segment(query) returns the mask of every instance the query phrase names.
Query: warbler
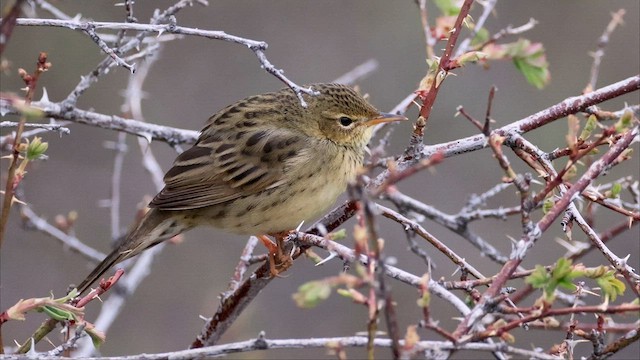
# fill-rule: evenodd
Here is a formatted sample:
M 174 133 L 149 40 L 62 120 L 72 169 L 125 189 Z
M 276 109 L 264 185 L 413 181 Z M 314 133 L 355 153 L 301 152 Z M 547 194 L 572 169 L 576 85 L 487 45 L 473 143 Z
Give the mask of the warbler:
M 320 83 L 308 85 L 317 95 L 303 95 L 307 106 L 303 107 L 294 92 L 288 88 L 273 92 L 248 97 L 226 107 L 209 118 L 194 145 L 179 155 L 164 177 L 165 186 L 148 205 L 150 209 L 139 223 L 78 287 L 80 294 L 115 264 L 138 254 L 148 248 L 196 226 L 207 225 L 238 234 L 257 235 L 278 234 L 294 229 L 303 221 L 312 219 L 322 214 L 346 188 L 362 165 L 367 145 L 373 134 L 374 125 L 385 122 L 407 120 L 404 116 L 380 112 L 350 87 L 340 84 Z

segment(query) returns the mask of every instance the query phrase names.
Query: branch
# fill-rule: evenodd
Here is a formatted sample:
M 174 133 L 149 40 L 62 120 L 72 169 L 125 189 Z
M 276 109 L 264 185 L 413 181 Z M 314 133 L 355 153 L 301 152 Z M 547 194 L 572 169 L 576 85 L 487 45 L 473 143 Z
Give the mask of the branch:
M 124 61 L 99 38 L 93 29 L 128 30 L 157 33 L 160 34 L 167 33 L 202 37 L 212 39 L 225 41 L 243 45 L 253 51 L 264 70 L 278 78 L 294 91 L 300 102 L 302 107 L 306 107 L 307 105 L 302 95 L 317 95 L 317 93 L 310 88 L 304 88 L 297 85 L 286 77 L 283 70 L 275 68 L 269 61 L 264 52 L 269 45 L 265 42 L 248 39 L 228 34 L 223 31 L 204 30 L 184 27 L 176 25 L 174 21 L 167 24 L 146 24 L 111 22 L 84 21 L 53 19 L 41 19 L 19 18 L 15 20 L 17 26 L 36 26 L 59 27 L 82 31 L 88 34 L 100 47 L 104 51 L 119 65 L 123 66 L 133 72 L 133 67 Z
M 541 236 L 551 225 L 565 210 L 574 199 L 590 184 L 592 180 L 598 177 L 610 163 L 614 161 L 629 145 L 633 139 L 637 136 L 638 130 L 638 125 L 625 133 L 623 137 L 604 154 L 600 159 L 593 163 L 581 178 L 566 192 L 562 196 L 534 227 L 522 237 L 514 247 L 510 259 L 502 268 L 489 288 L 483 295 L 481 301 L 478 302 L 470 314 L 463 320 L 454 333 L 455 337 L 460 338 L 469 331 L 474 324 L 478 321 L 487 313 L 489 302 L 499 294 L 502 288 L 523 260 L 527 252 Z
M 149 142 L 155 140 L 166 142 L 171 145 L 187 143 L 194 143 L 198 136 L 198 131 L 182 129 L 147 123 L 138 120 L 128 119 L 114 115 L 107 115 L 89 111 L 82 110 L 74 107 L 66 108 L 60 103 L 54 103 L 46 101 L 40 101 L 31 103 L 32 106 L 40 109 L 44 112 L 43 116 L 53 118 L 59 120 L 67 120 L 82 124 L 86 124 L 100 128 L 117 131 L 121 131 L 141 137 L 145 139 Z M 14 106 L 7 98 L 0 97 L 0 109 L 9 113 L 18 114 L 18 110 Z
M 338 349 L 346 347 L 367 347 L 368 338 L 362 336 L 323 338 L 299 339 L 266 339 L 262 333 L 258 338 L 245 341 L 215 346 L 171 352 L 151 354 L 149 353 L 127 356 L 84 358 L 88 360 L 131 360 L 143 358 L 147 360 L 160 360 L 167 359 L 182 360 L 198 358 L 211 358 L 234 353 L 251 352 L 259 350 L 312 348 L 327 349 Z M 526 358 L 544 360 L 562 360 L 562 357 L 547 354 L 537 351 L 518 348 L 501 343 L 494 344 L 480 343 L 456 344 L 449 341 L 418 341 L 408 345 L 405 340 L 400 340 L 400 344 L 407 356 L 411 354 L 419 355 L 429 358 L 439 358 L 439 354 L 447 352 L 461 350 L 491 352 L 502 352 L 513 355 L 518 358 Z M 374 346 L 384 348 L 391 348 L 391 339 L 376 338 L 373 342 Z M 38 359 L 47 360 L 59 360 L 60 357 L 38 354 Z M 11 360 L 18 360 L 20 356 L 6 355 L 2 359 Z
M 106 255 L 85 244 L 74 236 L 66 234 L 65 232 L 50 224 L 44 219 L 36 214 L 29 206 L 24 205 L 20 207 L 20 212 L 28 226 L 32 226 L 37 230 L 56 239 L 62 243 L 64 247 L 83 256 L 85 258 L 96 264 L 100 262 Z

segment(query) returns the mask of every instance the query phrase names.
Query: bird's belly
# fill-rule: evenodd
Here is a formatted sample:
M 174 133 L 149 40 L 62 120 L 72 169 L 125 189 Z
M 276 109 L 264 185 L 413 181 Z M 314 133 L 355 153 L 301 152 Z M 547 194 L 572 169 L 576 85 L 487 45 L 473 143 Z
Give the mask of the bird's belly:
M 213 206 L 204 213 L 198 213 L 199 217 L 205 217 L 209 225 L 232 233 L 248 235 L 271 234 L 296 229 L 301 222 L 315 219 L 334 203 L 338 196 L 345 190 L 348 180 L 344 177 L 336 178 L 329 180 L 315 173 L 312 178 L 305 179 L 303 187 L 296 183 L 284 184 L 276 188 L 266 190 L 260 193 L 240 198 L 228 203 Z
M 256 193 L 247 195 L 232 201 L 210 207 L 204 213 L 198 212 L 196 216 L 204 220 L 210 225 L 232 233 L 250 235 L 271 234 L 296 229 L 303 221 L 307 222 L 316 218 L 331 206 L 340 194 L 344 192 L 349 181 L 353 179 L 362 161 L 362 155 L 355 152 L 347 152 L 333 158 L 318 156 L 310 152 L 308 157 L 300 158 L 301 162 L 292 167 L 296 171 L 286 174 L 291 180 L 278 186 Z M 310 173 L 309 169 L 320 169 Z

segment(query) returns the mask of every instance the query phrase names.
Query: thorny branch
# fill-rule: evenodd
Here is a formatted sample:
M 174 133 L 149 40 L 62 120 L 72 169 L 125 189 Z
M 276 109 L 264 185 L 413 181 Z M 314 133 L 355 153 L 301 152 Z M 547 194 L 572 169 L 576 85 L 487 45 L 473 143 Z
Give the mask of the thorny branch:
M 638 123 L 616 138 L 608 152 L 592 164 L 580 179 L 569 186 L 553 169 L 552 160 L 569 155 L 559 150 L 546 154 L 523 138 L 523 134 L 546 125 L 569 114 L 584 112 L 597 114 L 601 120 L 619 120 L 623 112 L 604 112 L 593 105 L 640 89 L 640 76 L 634 76 L 605 87 L 568 99 L 509 125 L 490 131 L 486 122 L 481 134 L 446 143 L 424 146 L 422 138 L 425 122 L 418 122 L 412 135 L 411 146 L 386 169 L 367 184 L 372 212 L 368 214 L 368 224 L 373 225 L 376 215 L 382 215 L 402 225 L 406 232 L 418 234 L 462 269 L 463 275 L 459 281 L 438 282 L 421 278 L 384 262 L 378 267 L 385 275 L 441 298 L 465 318 L 454 334 L 433 324 L 429 327 L 449 339 L 458 338 L 459 342 L 397 341 L 359 337 L 349 338 L 269 340 L 262 335 L 257 339 L 240 343 L 203 347 L 214 344 L 245 308 L 270 281 L 268 264 L 264 264 L 243 280 L 250 264 L 255 245 L 255 237 L 249 240 L 231 279 L 228 291 L 222 295 L 220 308 L 207 323 L 189 350 L 167 354 L 145 354 L 147 358 L 210 356 L 260 349 L 327 346 L 333 347 L 362 346 L 391 347 L 396 357 L 410 352 L 436 356 L 459 350 L 492 351 L 499 359 L 503 354 L 542 359 L 558 359 L 553 355 L 521 349 L 501 344 L 467 342 L 501 335 L 492 330 L 472 326 L 495 308 L 512 321 L 500 333 L 551 314 L 560 315 L 586 309 L 597 314 L 633 311 L 625 307 L 606 306 L 542 310 L 502 307 L 499 302 L 508 299 L 506 281 L 530 275 L 532 271 L 518 267 L 527 252 L 556 218 L 568 213 L 592 242 L 588 249 L 576 249 L 568 256 L 574 260 L 590 249 L 599 249 L 638 296 L 638 275 L 627 263 L 627 258 L 620 258 L 608 249 L 604 242 L 639 222 L 633 215 L 638 213 L 640 193 L 630 185 L 636 202 L 609 208 L 632 217 L 631 223 L 622 222 L 598 235 L 573 203 L 578 196 L 588 197 L 584 190 L 616 161 L 618 157 L 638 136 Z M 17 26 L 45 26 L 64 27 L 85 32 L 109 56 L 82 80 L 63 102 L 53 103 L 46 98 L 26 105 L 43 111 L 45 117 L 65 121 L 41 126 L 37 131 L 61 130 L 73 122 L 137 135 L 143 155 L 143 164 L 151 174 L 157 188 L 162 187 L 162 172 L 148 146 L 148 141 L 159 140 L 174 146 L 195 141 L 197 132 L 145 123 L 139 106 L 141 82 L 128 88 L 131 110 L 124 116 L 107 115 L 76 108 L 77 99 L 110 67 L 117 65 L 133 69 L 132 61 L 146 58 L 155 51 L 145 37 L 153 33 L 198 36 L 246 45 L 256 56 L 264 69 L 290 86 L 304 104 L 302 94 L 310 91 L 293 84 L 265 58 L 266 43 L 237 37 L 218 31 L 199 30 L 178 26 L 173 15 L 192 1 L 181 1 L 154 17 L 149 25 L 133 22 L 132 8 L 127 0 L 127 23 L 85 21 L 70 18 L 43 0 L 37 0 L 37 4 L 61 19 L 16 19 Z M 491 137 L 504 139 L 492 147 L 512 183 L 500 184 L 470 200 L 457 214 L 450 215 L 401 193 L 394 185 L 428 166 L 431 158 L 443 159 L 488 147 Z M 365 265 L 378 263 L 382 258 L 370 258 L 328 238 L 327 234 L 355 214 L 358 207 L 357 202 L 348 202 L 329 213 L 306 231 L 291 235 L 291 242 L 296 244 L 295 259 L 312 247 L 324 249 L 347 264 L 358 261 Z M 552 209 L 535 225 L 526 213 L 540 208 L 543 196 L 527 205 L 531 183 L 516 182 L 522 177 L 514 171 L 502 149 L 509 147 L 516 153 L 522 149 L 546 168 L 549 176 L 558 180 L 548 188 L 560 193 Z M 423 215 L 459 234 L 480 249 L 483 255 L 504 266 L 496 275 L 487 277 L 432 235 L 411 214 Z M 523 217 L 523 235 L 510 256 L 505 256 L 469 228 L 471 221 L 489 218 L 501 219 L 520 213 Z M 149 271 L 149 263 L 162 246 L 158 246 L 140 256 L 122 284 L 126 291 L 110 296 L 95 326 L 107 329 L 122 307 L 126 298 Z M 481 2 L 484 8 L 472 35 L 461 43 L 456 54 L 452 55 L 461 25 L 458 21 L 437 69 L 446 75 L 449 58 L 458 56 L 469 47 L 470 40 L 482 26 L 496 5 L 496 1 Z M 76 238 L 56 231 L 28 207 L 22 205 L 23 213 L 33 225 L 94 260 L 102 255 L 85 246 Z M 484 210 L 485 201 L 512 185 L 521 192 L 522 205 Z M 593 358 L 617 352 L 639 338 L 636 329 L 594 353 Z M 601 56 L 608 37 L 619 22 L 615 16 L 597 47 L 590 84 L 592 90 L 595 86 Z M 20 114 L 25 108 L 12 97 L 0 93 L 0 113 Z M 378 65 L 371 61 L 345 75 L 339 82 L 351 83 Z M 425 1 L 419 1 L 428 50 L 433 52 L 434 40 L 430 36 Z M 506 29 L 493 35 L 489 41 L 495 42 L 505 35 L 520 33 L 536 25 L 533 19 L 522 27 Z M 436 96 L 438 84 L 434 81 L 420 111 L 427 118 Z M 462 289 L 476 302 L 473 310 L 450 290 Z M 416 96 L 410 93 L 392 112 L 404 113 Z M 396 212 L 372 201 L 379 197 L 390 200 L 399 208 Z M 4 148 L 21 135 L 17 132 L 0 138 L 0 148 Z M 61 351 L 74 346 L 82 332 L 78 332 L 55 351 Z M 122 55 L 142 44 L 149 46 L 128 57 Z M 467 17 L 472 1 L 466 0 L 460 18 Z M 120 30 L 118 37 L 100 33 L 96 30 Z M 86 345 L 79 354 L 87 357 L 92 350 Z M 124 36 L 124 31 L 140 32 L 134 37 Z M 137 73 L 131 79 L 131 84 L 145 67 L 138 66 Z M 483 294 L 473 288 L 490 286 Z M 114 214 L 114 234 L 119 226 Z M 517 304 L 522 292 L 512 297 Z M 582 324 L 577 329 L 587 329 L 591 324 Z M 639 105 L 632 105 L 636 118 Z M 15 126 L 4 121 L 0 126 Z M 108 47 L 112 40 L 119 46 Z M 2 28 L 10 22 L 2 19 Z M 598 332 L 606 326 L 594 326 Z M 466 279 L 468 273 L 477 279 Z
M 198 36 L 216 40 L 222 40 L 247 46 L 256 56 L 264 70 L 278 78 L 294 91 L 303 107 L 307 106 L 302 94 L 314 95 L 316 94 L 312 89 L 300 87 L 285 76 L 283 70 L 277 68 L 266 58 L 265 51 L 268 46 L 265 42 L 248 39 L 228 34 L 223 31 L 214 31 L 189 28 L 178 26 L 174 21 L 166 24 L 147 24 L 106 22 L 82 21 L 55 19 L 38 19 L 20 18 L 16 20 L 16 26 L 37 26 L 60 27 L 83 31 L 118 65 L 127 68 L 133 73 L 134 67 L 121 58 L 116 51 L 111 50 L 95 31 L 97 29 L 124 30 L 130 30 L 148 33 L 168 33 L 180 35 Z

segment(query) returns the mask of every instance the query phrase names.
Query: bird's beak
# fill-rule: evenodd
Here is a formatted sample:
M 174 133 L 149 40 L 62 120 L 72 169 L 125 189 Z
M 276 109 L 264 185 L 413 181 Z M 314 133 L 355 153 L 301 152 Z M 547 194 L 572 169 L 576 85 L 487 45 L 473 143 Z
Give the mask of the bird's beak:
M 389 113 L 383 113 L 381 112 L 378 117 L 373 118 L 366 121 L 365 124 L 367 126 L 373 126 L 378 124 L 383 123 L 398 121 L 404 121 L 408 120 L 408 118 L 402 115 L 393 114 Z

